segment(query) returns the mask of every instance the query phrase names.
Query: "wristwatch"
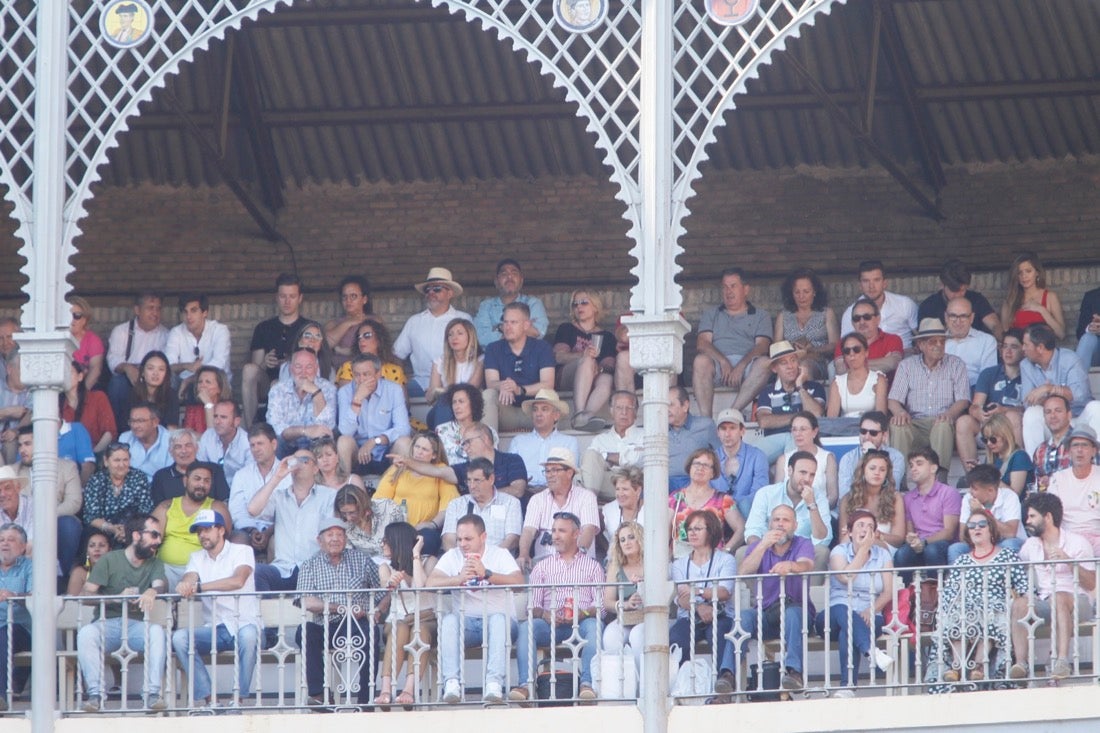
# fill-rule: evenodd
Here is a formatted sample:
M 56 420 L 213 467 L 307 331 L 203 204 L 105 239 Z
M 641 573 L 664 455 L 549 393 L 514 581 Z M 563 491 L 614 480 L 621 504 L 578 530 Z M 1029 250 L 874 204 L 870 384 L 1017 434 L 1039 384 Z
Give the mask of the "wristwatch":
M 493 571 L 489 568 L 485 568 L 485 573 L 483 577 L 484 581 L 489 581 L 493 575 Z
M 382 444 L 382 437 L 380 436 L 376 436 L 373 441 L 375 445 L 381 446 Z
M 214 404 L 213 402 L 207 402 L 205 403 L 204 404 L 204 409 L 213 409 L 215 405 Z

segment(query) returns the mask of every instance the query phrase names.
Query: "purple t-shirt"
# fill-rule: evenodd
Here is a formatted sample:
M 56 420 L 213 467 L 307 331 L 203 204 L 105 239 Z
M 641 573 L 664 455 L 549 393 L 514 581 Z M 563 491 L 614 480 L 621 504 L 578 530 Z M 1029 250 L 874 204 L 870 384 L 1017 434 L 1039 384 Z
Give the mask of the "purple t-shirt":
M 936 481 L 927 495 L 921 495 L 919 489 L 914 488 L 902 495 L 907 519 L 912 523 L 918 536 L 923 539 L 942 531 L 945 525 L 944 517 L 950 515 L 959 516 L 961 509 L 961 495 L 959 491 L 944 484 Z
M 802 603 L 803 578 L 798 573 L 785 576 L 771 575 L 761 581 L 761 608 L 765 609 L 778 601 L 781 587 L 788 598 L 788 605 Z M 794 562 L 805 559 L 814 560 L 814 545 L 809 539 L 795 535 L 786 552 L 781 555 L 776 554 L 773 546 L 765 552 L 756 574 L 763 575 L 770 574 L 773 567 L 778 563 L 789 561 Z M 812 603 L 807 599 L 807 612 L 811 617 L 816 613 Z M 746 547 L 746 556 L 754 551 L 759 541 Z

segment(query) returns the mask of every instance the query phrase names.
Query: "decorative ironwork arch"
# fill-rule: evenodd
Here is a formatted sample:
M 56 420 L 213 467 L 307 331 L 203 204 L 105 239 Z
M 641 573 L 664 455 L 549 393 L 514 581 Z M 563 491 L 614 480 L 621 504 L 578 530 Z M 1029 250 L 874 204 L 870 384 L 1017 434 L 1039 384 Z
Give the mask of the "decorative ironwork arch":
M 88 1 L 70 3 L 63 238 L 57 265 L 58 299 L 67 294 L 74 244 L 97 173 L 142 103 L 197 52 L 259 14 L 295 4 L 295 0 L 151 1 L 155 24 L 147 42 L 128 48 L 115 48 L 101 35 L 99 18 L 112 4 Z M 566 98 L 576 104 L 607 163 L 635 243 L 630 253 L 640 264 L 643 258 L 641 230 L 641 153 L 639 131 L 641 111 L 641 33 L 640 0 L 615 3 L 606 20 L 587 33 L 572 33 L 555 21 L 553 0 L 430 0 L 431 4 L 458 13 L 509 42 L 565 91 Z M 745 22 L 737 26 L 718 25 L 707 17 L 707 0 L 676 2 L 673 26 L 673 109 L 658 113 L 670 115 L 673 127 L 673 205 L 667 231 L 673 234 L 672 277 L 680 270 L 674 260 L 682 250 L 676 243 L 689 210 L 686 204 L 709 145 L 749 78 L 808 23 L 839 0 L 763 0 Z M 35 29 L 38 3 L 18 2 L 0 9 L 0 18 L 11 30 L 0 61 L 13 70 L 0 85 L 0 100 L 11 111 L 0 129 L 0 156 L 5 164 L 0 176 L 19 223 L 17 235 L 25 242 L 19 252 L 29 260 L 23 274 L 31 276 L 33 245 L 27 224 L 32 216 L 34 112 Z M 679 309 L 679 291 L 675 288 L 665 310 Z M 27 323 L 38 328 L 61 325 Z

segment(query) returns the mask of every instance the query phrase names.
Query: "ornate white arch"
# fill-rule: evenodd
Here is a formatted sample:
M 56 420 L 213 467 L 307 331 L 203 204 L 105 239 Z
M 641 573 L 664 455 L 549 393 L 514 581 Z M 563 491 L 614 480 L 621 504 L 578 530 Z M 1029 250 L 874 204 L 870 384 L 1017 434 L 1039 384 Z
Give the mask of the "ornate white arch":
M 70 3 L 63 237 L 55 272 L 59 302 L 67 293 L 73 244 L 99 169 L 142 104 L 199 51 L 248 20 L 293 0 L 150 0 L 156 22 L 149 41 L 123 50 L 110 45 L 99 31 L 99 15 L 108 2 Z M 509 41 L 575 102 L 607 163 L 635 243 L 630 253 L 641 263 L 641 158 L 639 136 L 641 101 L 641 0 L 616 2 L 606 21 L 586 34 L 571 34 L 554 20 L 553 3 L 542 0 L 429 0 L 434 7 L 443 6 Z M 736 94 L 744 92 L 746 82 L 808 22 L 840 0 L 763 0 L 748 21 L 736 27 L 718 25 L 707 17 L 707 0 L 674 1 L 673 46 L 673 150 L 673 195 L 668 231 L 672 233 L 671 276 L 680 270 L 674 259 L 683 250 L 676 244 L 701 162 Z M 0 98 L 14 110 L 0 125 L 1 178 L 19 224 L 16 234 L 25 242 L 19 252 L 29 260 L 23 271 L 29 278 L 36 261 L 28 223 L 33 215 L 32 201 L 34 129 L 34 83 L 36 3 L 5 3 L 0 18 L 13 31 L 0 56 L 16 72 L 0 82 Z M 679 293 L 676 289 L 667 309 L 679 309 Z M 63 324 L 25 324 L 34 327 L 56 328 Z

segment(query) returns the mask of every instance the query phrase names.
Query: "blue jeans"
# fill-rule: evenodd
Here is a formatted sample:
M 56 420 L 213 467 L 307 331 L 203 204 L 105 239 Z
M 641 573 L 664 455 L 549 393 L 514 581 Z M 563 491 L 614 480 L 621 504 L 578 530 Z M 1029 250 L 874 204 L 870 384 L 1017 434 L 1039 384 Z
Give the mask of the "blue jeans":
M 822 637 L 839 642 L 838 649 L 842 686 L 854 686 L 859 673 L 861 659 L 869 654 L 872 647 L 872 640 L 868 626 L 860 614 L 853 611 L 850 617 L 851 628 L 849 630 L 849 606 L 842 604 L 837 604 L 830 607 L 830 629 L 825 630 L 825 611 L 819 612 L 815 620 L 815 630 Z M 881 632 L 885 621 L 881 614 L 876 614 L 874 620 L 876 638 Z M 853 649 L 858 652 L 852 660 L 851 677 L 848 670 L 849 658 Z
M 193 700 L 202 701 L 211 696 L 211 682 L 209 674 L 201 658 L 212 651 L 212 636 L 216 636 L 216 646 L 218 651 L 237 649 L 239 673 L 239 694 L 241 698 L 247 697 L 251 691 L 252 676 L 256 666 L 259 630 L 255 625 L 247 624 L 239 627 L 235 638 L 225 624 L 219 624 L 214 631 L 209 625 L 194 629 L 194 650 L 196 665 L 192 675 L 190 666 L 189 633 L 187 629 L 178 629 L 172 635 L 172 645 L 176 656 L 185 674 L 191 677 L 193 684 Z
M 255 583 L 257 592 L 270 591 L 293 591 L 297 589 L 297 581 L 299 569 L 295 568 L 289 577 L 282 577 L 277 567 L 270 564 L 258 564 L 255 569 Z
M 57 516 L 57 559 L 66 577 L 72 568 L 82 540 L 83 530 L 80 520 L 73 516 Z
M 1084 368 L 1087 372 L 1093 364 L 1097 351 L 1100 351 L 1100 338 L 1095 334 L 1086 332 L 1081 337 L 1078 342 L 1076 353 Z
M 104 654 L 114 652 L 122 646 L 123 619 L 119 617 L 101 620 L 82 627 L 77 633 L 78 662 L 85 682 L 87 697 L 93 700 L 102 696 L 101 678 L 104 661 Z M 130 616 L 125 630 L 128 649 L 144 653 L 145 691 L 150 700 L 160 695 L 166 660 L 167 635 L 164 627 L 151 623 L 147 625 L 141 620 Z M 149 636 L 149 649 L 145 644 L 146 628 Z
M 951 543 L 947 540 L 928 543 L 925 547 L 923 552 L 919 553 L 915 552 L 907 543 L 903 543 L 897 550 L 894 557 L 894 568 L 934 567 L 948 565 L 948 549 Z M 911 582 L 913 572 L 901 572 L 902 581 L 907 585 Z M 936 579 L 934 574 L 922 576 L 926 579 Z
M 530 678 L 531 648 L 546 647 L 551 646 L 551 626 L 545 619 L 537 618 L 524 621 L 518 625 L 517 655 L 518 673 L 518 685 L 525 685 Z M 586 618 L 579 621 L 579 634 L 583 642 L 580 648 L 581 670 L 578 684 L 592 685 L 591 664 L 597 650 L 597 620 L 593 618 Z M 572 623 L 555 624 L 553 643 L 561 643 L 573 634 Z
M 501 613 L 492 614 L 486 617 L 479 615 L 466 615 L 463 619 L 458 613 L 449 613 L 442 618 L 439 628 L 439 651 L 442 676 L 445 681 L 459 678 L 465 649 L 485 643 L 487 648 L 485 659 L 485 682 L 495 682 L 503 686 L 508 662 L 507 642 L 514 639 L 517 631 L 517 622 Z M 460 623 L 463 631 L 460 636 Z M 487 635 L 485 626 L 487 620 Z
M 947 558 L 948 564 L 953 565 L 956 559 L 970 551 L 970 547 L 964 542 L 956 542 L 951 544 L 948 550 Z M 998 547 L 1010 549 L 1018 553 L 1024 542 L 1024 540 L 1014 537 L 1005 539 L 998 543 Z
M 29 630 L 18 623 L 11 626 L 12 638 L 11 650 L 8 649 L 8 635 L 9 625 L 0 625 L 0 697 L 5 696 L 8 691 L 9 654 L 13 656 L 14 654 L 31 650 L 31 638 Z M 20 670 L 16 670 L 13 675 L 15 686 L 19 686 L 21 676 L 25 679 L 25 674 L 21 674 Z
M 680 660 L 670 660 L 670 664 L 682 665 L 690 659 L 695 642 L 703 640 L 713 640 L 713 633 L 711 624 L 696 620 L 694 639 L 690 639 L 690 619 L 686 617 L 680 617 L 672 625 L 669 632 L 670 646 L 674 644 L 679 646 L 681 653 Z M 725 615 L 720 615 L 717 620 L 717 648 L 713 656 L 718 660 L 718 672 L 728 671 L 732 673 L 734 668 L 734 652 L 733 647 L 726 635 L 732 630 L 732 617 Z
M 784 664 L 787 668 L 799 672 L 803 670 L 802 641 L 803 607 L 788 605 L 784 611 L 784 643 L 785 649 Z M 762 620 L 761 629 L 757 627 L 759 615 L 755 608 L 741 611 L 740 618 L 742 627 L 753 638 L 759 639 L 762 632 L 764 641 L 779 638 L 780 632 L 778 617 L 765 613 Z

